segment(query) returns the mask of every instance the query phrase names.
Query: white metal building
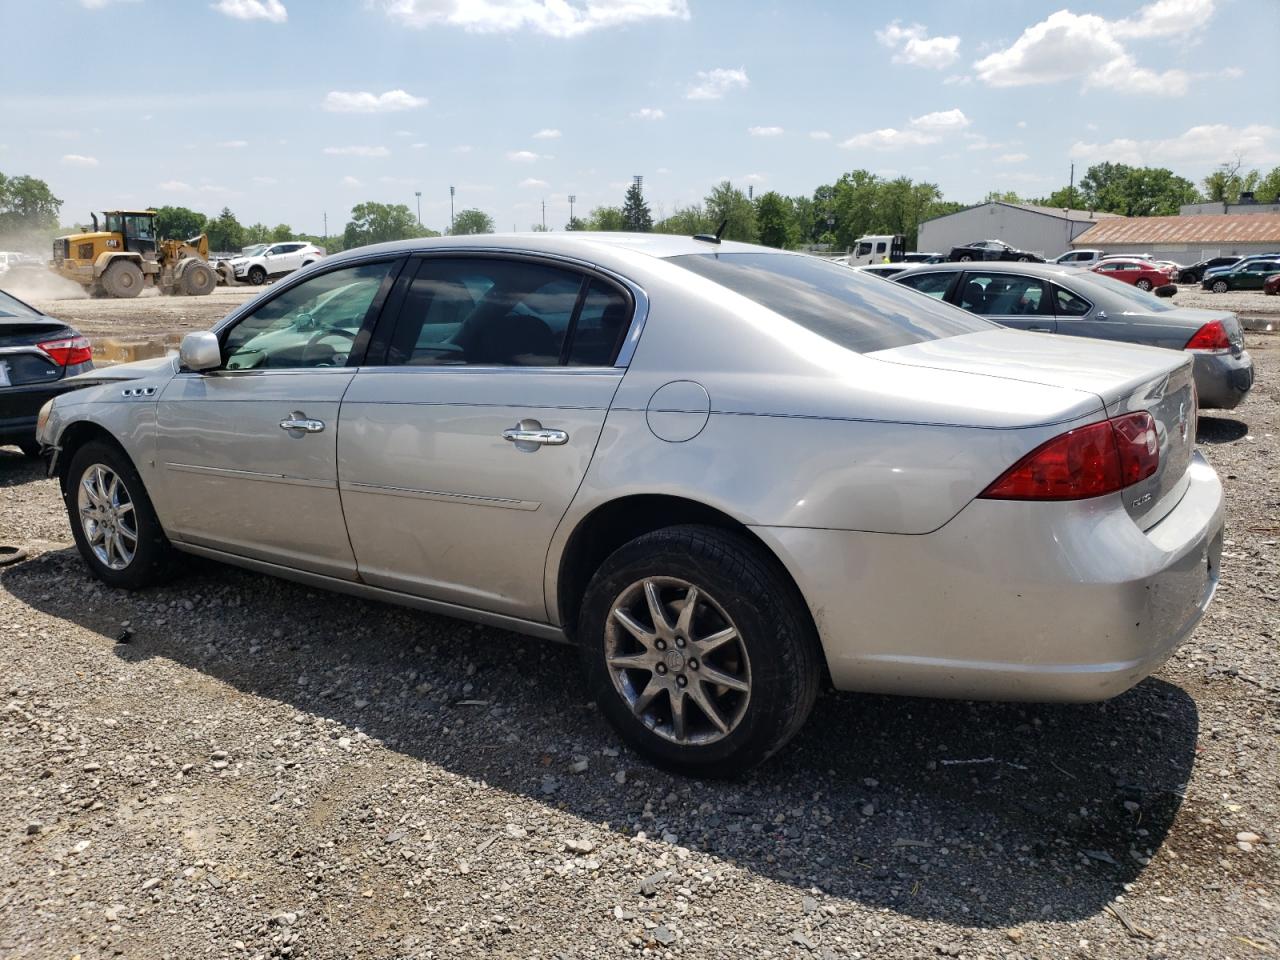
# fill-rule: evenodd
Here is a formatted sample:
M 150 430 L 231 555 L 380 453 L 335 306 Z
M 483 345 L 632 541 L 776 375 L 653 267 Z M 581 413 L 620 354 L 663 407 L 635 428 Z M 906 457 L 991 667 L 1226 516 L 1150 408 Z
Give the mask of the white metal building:
M 985 239 L 1000 240 L 1014 247 L 1051 258 L 1072 248 L 1072 241 L 1100 221 L 1126 219 L 1116 214 L 991 201 L 922 222 L 919 228 L 918 250 L 945 254 L 953 247 Z
M 1280 213 L 1253 213 L 1233 215 L 1213 214 L 1186 216 L 1127 218 L 1100 222 L 1076 238 L 1072 246 L 1079 248 L 1101 249 L 1108 253 L 1151 253 L 1159 259 L 1168 259 L 1184 264 L 1191 264 L 1210 257 L 1280 252 Z

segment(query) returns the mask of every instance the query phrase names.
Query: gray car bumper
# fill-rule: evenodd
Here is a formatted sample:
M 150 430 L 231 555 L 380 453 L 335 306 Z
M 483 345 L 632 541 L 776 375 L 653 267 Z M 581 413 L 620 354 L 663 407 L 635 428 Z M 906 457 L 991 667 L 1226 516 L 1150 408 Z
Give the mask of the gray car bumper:
M 1247 351 L 1243 351 L 1238 355 L 1227 353 L 1194 353 L 1194 376 L 1200 407 L 1227 410 L 1235 408 L 1245 398 L 1252 386 L 1254 377 L 1252 359 Z

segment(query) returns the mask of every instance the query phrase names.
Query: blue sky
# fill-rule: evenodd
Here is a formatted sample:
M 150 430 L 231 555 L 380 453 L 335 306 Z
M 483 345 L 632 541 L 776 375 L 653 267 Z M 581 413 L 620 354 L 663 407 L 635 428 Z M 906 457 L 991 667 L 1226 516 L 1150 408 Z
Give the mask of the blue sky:
M 228 204 L 244 222 L 286 222 L 306 232 L 340 232 L 353 202 L 414 202 L 420 189 L 424 224 L 448 227 L 450 184 L 457 188 L 457 206 L 484 208 L 502 229 L 529 229 L 547 202 L 547 224 L 558 229 L 568 218 L 567 194 L 577 194 L 576 211 L 619 202 L 632 175 L 640 173 L 656 216 L 701 198 L 717 180 L 804 195 L 855 167 L 938 182 L 949 200 L 973 201 L 995 188 L 1045 194 L 1098 159 L 1163 165 L 1196 180 L 1236 153 L 1265 170 L 1280 163 L 1280 114 L 1272 105 L 1279 82 L 1280 3 L 1275 0 L 1157 0 L 1153 2 L 914 2 L 659 0 L 7 0 L 0 8 L 0 33 L 8 42 L 0 67 L 0 172 L 40 175 L 64 201 L 64 222 L 115 205 L 182 204 L 211 213 Z

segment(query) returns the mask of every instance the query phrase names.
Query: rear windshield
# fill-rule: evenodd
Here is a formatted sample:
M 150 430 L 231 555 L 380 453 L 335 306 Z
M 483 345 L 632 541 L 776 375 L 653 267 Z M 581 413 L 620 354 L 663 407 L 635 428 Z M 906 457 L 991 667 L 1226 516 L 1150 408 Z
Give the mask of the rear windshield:
M 0 316 L 19 317 L 40 317 L 39 313 L 29 306 L 0 290 Z
M 1089 277 L 1070 277 L 1076 286 L 1099 288 L 1107 295 L 1113 298 L 1125 301 L 1129 304 L 1144 311 L 1157 313 L 1168 312 L 1179 309 L 1179 305 L 1173 303 L 1171 299 L 1158 297 L 1151 293 L 1140 290 L 1136 286 L 1103 274 L 1097 274 L 1101 280 Z M 1089 297 L 1091 293 L 1086 289 L 1081 291 L 1081 295 Z
M 675 256 L 670 261 L 752 300 L 836 344 L 855 352 L 864 353 L 994 328 L 991 323 L 876 276 L 866 276 L 849 268 L 809 256 L 763 253 L 710 253 Z

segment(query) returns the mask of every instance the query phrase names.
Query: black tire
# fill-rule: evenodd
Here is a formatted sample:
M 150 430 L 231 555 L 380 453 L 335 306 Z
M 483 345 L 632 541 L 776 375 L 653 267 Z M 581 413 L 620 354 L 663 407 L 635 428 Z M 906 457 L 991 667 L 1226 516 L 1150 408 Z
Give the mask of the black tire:
M 773 557 L 742 535 L 712 527 L 685 525 L 655 530 L 624 545 L 605 560 L 588 585 L 581 610 L 578 639 L 589 689 L 607 719 L 629 745 L 661 767 L 696 776 L 723 777 L 739 775 L 773 755 L 799 731 L 813 709 L 822 675 L 820 647 L 802 597 Z M 738 703 L 727 733 L 711 730 L 710 716 L 682 692 L 691 732 L 698 719 L 713 739 L 708 742 L 678 743 L 670 736 L 676 727 L 670 717 L 671 693 L 662 693 L 652 702 L 655 714 L 667 705 L 666 734 L 658 732 L 664 721 L 652 716 L 649 723 L 634 714 L 606 660 L 615 603 L 651 579 L 681 581 L 677 591 L 696 586 L 704 616 L 712 616 L 713 630 L 726 618 L 736 630 L 734 657 L 744 650 L 749 691 L 742 695 L 710 683 L 704 686 L 691 671 L 722 666 L 722 661 L 696 662 L 692 639 L 676 665 L 626 671 L 627 683 L 658 681 L 658 672 L 687 674 L 703 696 L 721 697 L 717 705 Z M 633 635 L 624 630 L 620 635 L 630 641 Z
M 1152 289 L 1152 282 L 1144 278 L 1141 278 L 1135 282 L 1135 286 L 1146 293 Z
M 963 254 L 957 258 L 959 262 L 973 262 L 973 257 L 968 254 Z
M 265 269 L 260 266 L 256 265 L 249 269 L 246 278 L 251 285 L 261 285 L 266 282 L 267 276 Z
M 142 271 L 139 266 L 131 261 L 117 260 L 108 267 L 101 279 L 101 283 L 108 296 L 115 298 L 134 298 L 140 294 L 144 286 L 144 279 Z
M 189 296 L 204 296 L 210 294 L 216 285 L 217 280 L 213 270 L 207 264 L 200 262 L 189 262 L 183 270 L 180 286 L 183 294 Z
M 114 444 L 100 440 L 93 440 L 78 448 L 69 461 L 63 489 L 63 497 L 77 548 L 93 574 L 109 586 L 131 590 L 137 590 L 165 582 L 173 576 L 178 566 L 178 557 L 163 532 L 141 478 L 126 454 Z M 81 516 L 78 498 L 81 485 L 92 468 L 103 465 L 118 477 L 132 506 L 136 546 L 130 562 L 122 568 L 113 568 L 101 559 L 90 544 Z
M 1030 262 L 1032 258 L 1026 255 L 1022 255 L 1017 258 L 1017 262 Z
M 19 441 L 16 444 L 24 455 L 28 457 L 36 458 L 42 455 L 40 444 L 35 439 Z

